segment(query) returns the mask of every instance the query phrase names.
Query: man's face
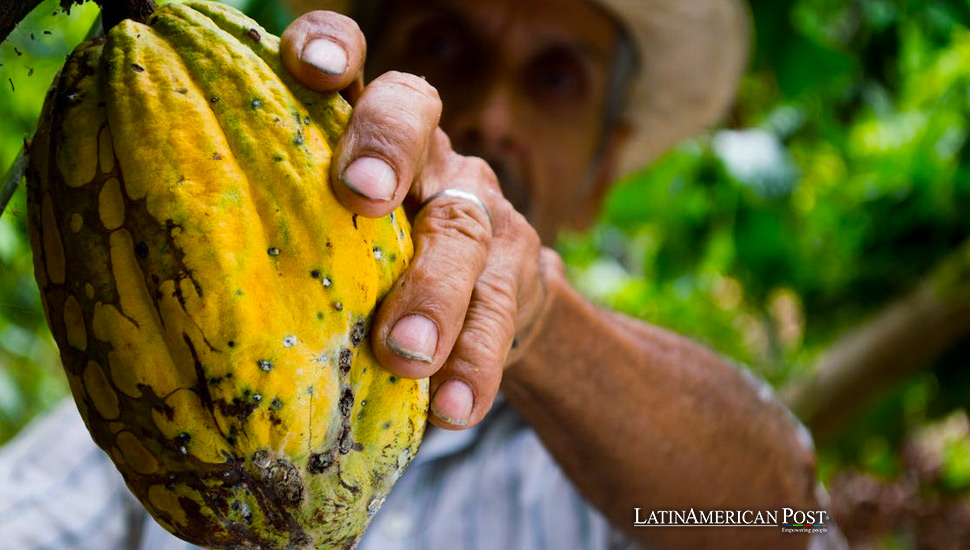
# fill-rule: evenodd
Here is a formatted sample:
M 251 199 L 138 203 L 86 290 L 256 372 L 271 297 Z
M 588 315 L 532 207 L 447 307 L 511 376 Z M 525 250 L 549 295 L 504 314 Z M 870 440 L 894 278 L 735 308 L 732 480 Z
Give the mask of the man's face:
M 604 117 L 607 88 L 617 35 L 613 20 L 586 0 L 390 0 L 381 35 L 369 38 L 369 69 L 377 74 L 393 68 L 423 76 L 439 90 L 444 106 L 442 126 L 458 152 L 485 157 L 499 176 L 505 196 L 529 219 L 545 242 L 551 242 L 559 228 L 565 225 L 583 226 L 597 206 L 608 174 L 612 141 L 604 141 Z

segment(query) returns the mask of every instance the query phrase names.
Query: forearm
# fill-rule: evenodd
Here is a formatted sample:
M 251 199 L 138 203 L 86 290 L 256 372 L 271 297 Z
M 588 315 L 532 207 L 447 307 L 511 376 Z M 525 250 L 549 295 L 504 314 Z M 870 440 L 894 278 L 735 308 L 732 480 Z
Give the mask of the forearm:
M 727 538 L 719 529 L 632 529 L 635 506 L 645 510 L 777 510 L 783 507 L 806 510 L 814 508 L 814 452 L 798 434 L 797 425 L 779 403 L 762 395 L 737 371 L 708 350 L 681 336 L 593 307 L 556 275 L 549 283 L 550 303 L 545 322 L 520 359 L 507 370 L 502 390 L 536 430 L 580 491 L 614 523 L 642 540 L 653 543 L 676 542 L 678 547 L 754 547 L 804 547 L 808 540 L 771 529 L 738 529 Z

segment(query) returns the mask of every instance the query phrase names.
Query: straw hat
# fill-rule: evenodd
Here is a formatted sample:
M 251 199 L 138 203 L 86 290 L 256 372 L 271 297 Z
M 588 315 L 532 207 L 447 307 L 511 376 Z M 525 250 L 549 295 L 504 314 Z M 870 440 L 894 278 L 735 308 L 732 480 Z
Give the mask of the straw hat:
M 750 29 L 750 18 L 744 0 L 589 0 L 596 2 L 628 28 L 638 47 L 641 67 L 630 97 L 626 118 L 633 123 L 634 132 L 620 158 L 620 173 L 625 174 L 640 168 L 684 139 L 719 121 L 734 98 L 737 85 L 747 63 Z M 348 14 L 354 0 L 285 0 L 296 14 L 319 8 Z

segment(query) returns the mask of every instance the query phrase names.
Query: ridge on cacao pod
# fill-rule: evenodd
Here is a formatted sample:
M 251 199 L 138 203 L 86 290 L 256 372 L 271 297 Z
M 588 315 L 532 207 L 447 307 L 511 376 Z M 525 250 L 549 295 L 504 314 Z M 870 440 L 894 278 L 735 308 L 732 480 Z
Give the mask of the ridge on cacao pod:
M 228 5 L 193 1 L 160 6 L 145 24 L 123 20 L 104 36 L 77 47 L 51 88 L 30 153 L 28 211 L 36 276 L 46 313 L 76 404 L 95 442 L 110 456 L 133 493 L 163 527 L 194 544 L 214 548 L 352 548 L 417 449 L 424 429 L 428 398 L 427 381 L 396 378 L 383 369 L 371 353 L 367 330 L 376 307 L 413 256 L 408 223 L 401 209 L 382 219 L 359 218 L 338 204 L 327 183 L 332 152 L 351 111 L 338 94 L 318 94 L 298 86 L 280 63 L 278 39 Z

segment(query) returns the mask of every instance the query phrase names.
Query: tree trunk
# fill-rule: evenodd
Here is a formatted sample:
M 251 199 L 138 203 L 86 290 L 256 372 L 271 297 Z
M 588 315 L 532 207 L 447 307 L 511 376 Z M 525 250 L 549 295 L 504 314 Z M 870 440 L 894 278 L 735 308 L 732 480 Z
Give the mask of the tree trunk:
M 781 391 L 781 397 L 812 431 L 820 442 L 832 436 L 882 393 L 930 363 L 960 339 L 970 333 L 970 241 L 966 241 L 956 252 L 947 258 L 909 294 L 893 302 L 861 327 L 850 331 L 824 353 L 816 369 L 807 378 L 796 381 Z

